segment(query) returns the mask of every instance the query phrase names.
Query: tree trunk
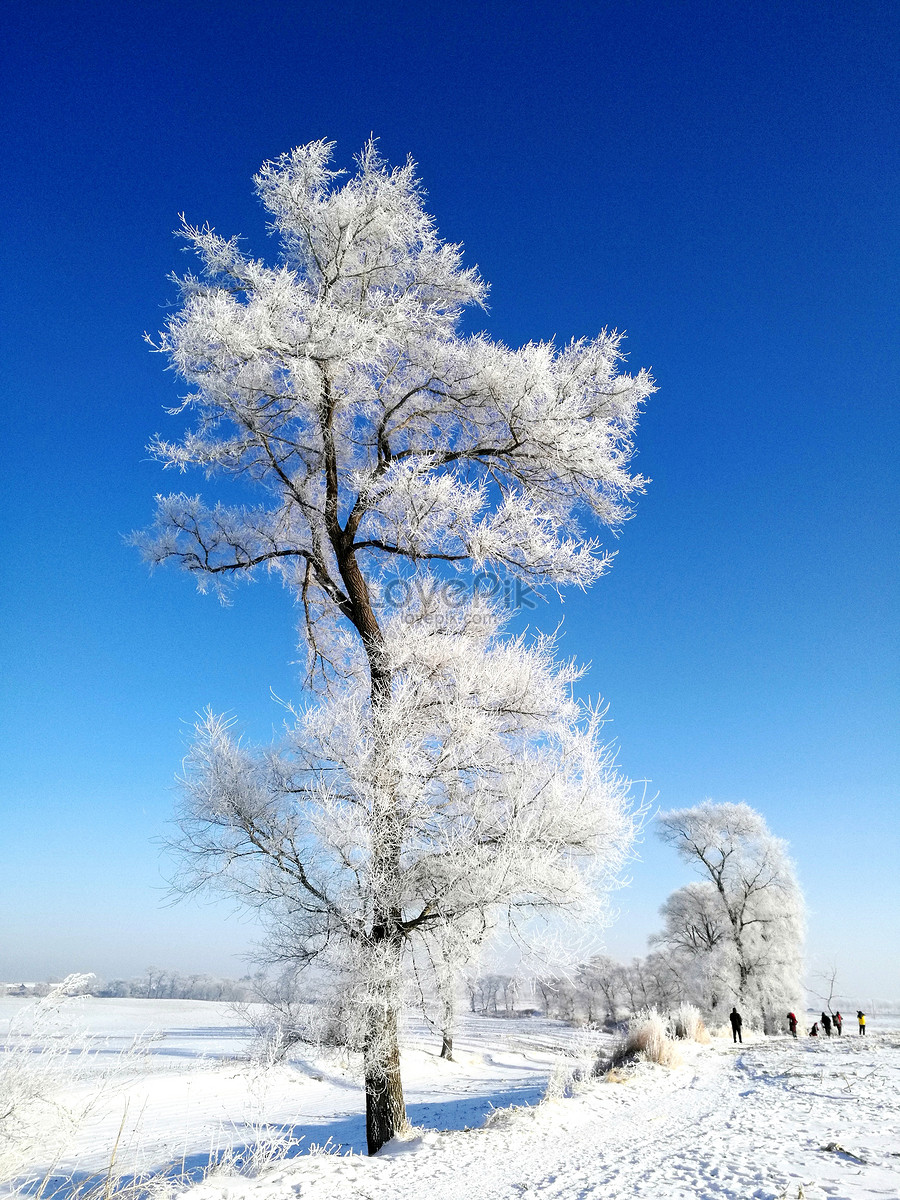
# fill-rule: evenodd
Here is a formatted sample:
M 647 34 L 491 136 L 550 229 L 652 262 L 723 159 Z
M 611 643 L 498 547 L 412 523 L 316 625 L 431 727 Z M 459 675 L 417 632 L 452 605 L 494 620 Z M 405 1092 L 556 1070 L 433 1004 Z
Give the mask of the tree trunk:
M 442 1013 L 441 1018 L 442 1044 L 440 1057 L 449 1061 L 453 1061 L 453 1035 L 456 1023 L 456 1005 L 455 976 L 448 960 L 443 959 L 444 974 L 440 977 L 439 986 Z
M 401 1079 L 396 1010 L 389 1010 L 371 1018 L 371 1033 L 365 1053 L 366 1128 L 368 1153 L 374 1156 L 380 1148 L 408 1126 Z
M 373 710 L 389 702 L 393 677 L 383 661 L 384 637 L 371 602 L 367 582 L 354 556 L 351 520 L 343 531 L 339 522 L 337 461 L 332 428 L 334 395 L 328 374 L 323 370 L 322 426 L 326 464 L 325 522 L 351 606 L 347 614 L 361 638 L 368 659 L 371 681 L 371 701 Z M 366 1098 L 366 1127 L 368 1151 L 371 1156 L 408 1126 L 401 1079 L 398 1034 L 399 999 L 393 988 L 395 979 L 387 979 L 386 991 L 369 1015 L 364 1054 L 364 1074 Z M 393 965 L 399 978 L 402 934 L 399 903 L 403 831 L 397 801 L 388 790 L 372 813 L 373 850 L 370 879 L 376 904 L 371 937 L 375 949 L 390 947 L 396 957 Z

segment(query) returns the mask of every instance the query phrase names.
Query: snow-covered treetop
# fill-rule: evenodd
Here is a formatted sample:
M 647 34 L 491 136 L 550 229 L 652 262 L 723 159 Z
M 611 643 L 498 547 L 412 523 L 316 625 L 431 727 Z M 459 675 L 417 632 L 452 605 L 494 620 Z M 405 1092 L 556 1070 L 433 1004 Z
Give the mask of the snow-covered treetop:
M 659 834 L 663 841 L 675 847 L 681 858 L 701 870 L 721 897 L 732 924 L 743 925 L 760 919 L 760 906 L 794 914 L 799 927 L 802 922 L 802 898 L 785 842 L 771 833 L 762 815 L 744 803 L 714 803 L 708 800 L 695 807 L 670 812 L 659 816 Z M 703 891 L 692 884 L 692 891 L 683 888 L 684 900 L 698 904 Z
M 786 844 L 771 833 L 762 815 L 745 803 L 717 803 L 707 800 L 697 806 L 661 814 L 659 818 L 659 830 L 662 840 L 675 847 L 681 857 L 689 863 L 700 863 L 715 882 L 730 872 L 741 870 L 763 871 L 760 886 L 768 886 L 768 876 L 777 876 L 786 860 Z
M 654 389 L 648 374 L 620 375 L 621 335 L 611 331 L 564 345 L 534 342 L 514 351 L 481 335 L 463 336 L 458 325 L 465 306 L 484 304 L 487 288 L 474 268 L 463 268 L 461 247 L 440 241 L 411 162 L 392 170 L 369 142 L 348 179 L 331 167 L 333 143 L 318 140 L 263 165 L 255 184 L 282 247 L 277 266 L 246 256 L 236 240 L 185 223 L 182 232 L 199 257 L 202 270 L 180 280 L 182 303 L 155 344 L 191 387 L 181 407 L 196 414 L 195 426 L 178 441 L 155 438 L 150 450 L 166 467 L 237 476 L 253 486 L 246 505 L 207 504 L 191 494 L 160 496 L 156 530 L 140 540 L 151 562 L 173 559 L 217 589 L 260 568 L 275 570 L 302 598 L 313 665 L 334 664 L 334 650 L 323 641 L 323 622 L 349 620 L 370 649 L 379 643 L 380 578 L 388 573 L 489 566 L 541 584 L 589 586 L 608 566 L 610 557 L 599 545 L 596 526 L 619 527 L 645 481 L 631 470 L 633 434 L 641 403 Z

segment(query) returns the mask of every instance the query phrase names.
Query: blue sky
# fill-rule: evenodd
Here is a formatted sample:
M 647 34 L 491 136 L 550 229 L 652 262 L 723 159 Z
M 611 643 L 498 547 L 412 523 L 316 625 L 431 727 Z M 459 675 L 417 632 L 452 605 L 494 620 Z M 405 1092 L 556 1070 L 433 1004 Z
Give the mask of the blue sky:
M 586 5 L 262 3 L 15 4 L 8 15 L 4 62 L 3 400 L 5 416 L 0 889 L 0 978 L 40 977 L 77 968 L 127 975 L 149 964 L 240 974 L 254 927 L 217 906 L 165 908 L 159 852 L 189 723 L 202 706 L 234 710 L 251 733 L 264 738 L 281 718 L 268 693 L 298 694 L 290 598 L 263 581 L 224 610 L 173 571 L 149 576 L 121 535 L 150 521 L 153 494 L 170 484 L 143 451 L 152 432 L 165 431 L 178 384 L 141 340 L 161 325 L 175 292 L 166 275 L 187 265 L 172 234 L 179 212 L 268 250 L 250 178 L 263 160 L 315 137 L 335 138 L 345 165 L 372 130 L 390 159 L 416 158 L 443 236 L 461 241 L 492 287 L 488 332 L 507 343 L 593 334 L 605 324 L 627 330 L 632 364 L 651 367 L 660 385 L 641 426 L 639 468 L 654 481 L 619 540 L 615 569 L 588 594 L 566 599 L 565 649 L 592 663 L 587 689 L 608 700 L 622 765 L 671 808 L 706 798 L 749 801 L 791 845 L 809 901 L 811 970 L 835 962 L 850 997 L 897 996 L 898 602 L 898 78 L 900 15 L 891 3 L 597 3 Z M 685 880 L 684 869 L 649 837 L 608 940 L 617 955 L 642 953 L 665 895 Z M 549 628 L 559 615 L 549 606 L 535 617 Z

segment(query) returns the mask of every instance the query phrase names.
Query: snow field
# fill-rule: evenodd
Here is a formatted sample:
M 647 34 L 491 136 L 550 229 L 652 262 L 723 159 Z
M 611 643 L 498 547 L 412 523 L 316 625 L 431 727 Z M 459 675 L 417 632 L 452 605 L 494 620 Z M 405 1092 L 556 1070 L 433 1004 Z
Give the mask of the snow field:
M 649 1200 L 765 1200 L 802 1196 L 810 1200 L 900 1196 L 900 1110 L 896 1093 L 900 1082 L 900 1036 L 859 1047 L 847 1039 L 824 1046 L 758 1043 L 733 1052 L 727 1045 L 685 1048 L 685 1065 L 672 1071 L 649 1065 L 639 1067 L 628 1083 L 592 1083 L 579 1095 L 493 1120 L 486 1129 L 462 1133 L 422 1132 L 389 1147 L 376 1158 L 304 1158 L 280 1165 L 256 1180 L 209 1180 L 192 1191 L 193 1200 L 269 1200 L 289 1194 L 311 1200 L 464 1200 L 585 1200 L 589 1198 L 645 1197 Z
M 43 1157 L 38 1146 L 31 1168 L 13 1186 L 50 1174 L 55 1181 L 105 1178 L 116 1142 L 116 1172 L 130 1177 L 171 1168 L 200 1174 L 212 1158 L 231 1148 L 240 1155 L 262 1138 L 298 1140 L 300 1152 L 324 1143 L 360 1154 L 365 1150 L 364 1096 L 356 1065 L 337 1052 L 293 1056 L 291 1061 L 265 1070 L 247 1059 L 253 1035 L 230 1005 L 195 1001 L 110 1000 L 86 998 L 73 1003 L 69 1017 L 81 1032 L 81 1041 L 92 1045 L 96 1083 L 84 1082 L 60 1098 L 78 1108 L 92 1091 L 94 1103 L 63 1155 L 57 1158 L 52 1130 L 47 1130 Z M 480 1125 L 494 1107 L 538 1102 L 558 1056 L 573 1044 L 573 1030 L 554 1021 L 504 1020 L 469 1018 L 452 1064 L 436 1057 L 440 1037 L 415 1022 L 408 1027 L 403 1058 L 404 1081 L 410 1117 L 416 1123 L 450 1130 Z M 26 1002 L 0 997 L 0 1037 L 13 1013 Z M 127 1052 L 137 1037 L 144 1045 L 136 1056 Z
M 562 1051 L 587 1056 L 589 1038 L 552 1020 L 466 1018 L 458 1037 L 458 1062 L 447 1063 L 437 1057 L 438 1040 L 421 1026 L 409 1029 L 403 1063 L 410 1117 L 418 1128 L 371 1159 L 358 1152 L 364 1148 L 363 1097 L 356 1073 L 337 1055 L 322 1055 L 261 1071 L 246 1061 L 247 1031 L 226 1005 L 186 1001 L 91 1000 L 83 1002 L 79 1021 L 98 1041 L 98 1065 L 142 1031 L 154 1033 L 137 1070 L 130 1063 L 123 1077 L 107 1077 L 100 1102 L 79 1129 L 74 1144 L 56 1164 L 36 1160 L 27 1178 L 104 1178 L 120 1127 L 116 1167 L 125 1177 L 168 1166 L 200 1175 L 211 1154 L 227 1146 L 247 1147 L 260 1137 L 300 1139 L 297 1154 L 250 1177 L 218 1173 L 189 1189 L 190 1200 L 414 1200 L 579 1200 L 633 1196 L 656 1200 L 778 1200 L 803 1196 L 808 1200 L 900 1196 L 900 1033 L 872 1021 L 867 1039 L 749 1039 L 742 1048 L 717 1038 L 709 1048 L 681 1042 L 684 1064 L 673 1071 L 645 1063 L 615 1079 L 578 1085 L 563 1097 L 537 1104 Z M 308 1153 L 313 1144 L 344 1153 Z

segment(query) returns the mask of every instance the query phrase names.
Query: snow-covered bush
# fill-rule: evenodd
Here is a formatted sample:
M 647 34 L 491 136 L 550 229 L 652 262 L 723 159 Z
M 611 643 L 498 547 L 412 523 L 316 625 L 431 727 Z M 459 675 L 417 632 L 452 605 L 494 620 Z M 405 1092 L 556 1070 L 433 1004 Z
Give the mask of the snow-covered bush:
M 672 1067 L 679 1065 L 681 1057 L 672 1039 L 668 1036 L 667 1023 L 662 1015 L 654 1008 L 640 1014 L 629 1022 L 629 1030 L 625 1040 L 626 1050 L 635 1054 L 639 1061 L 653 1062 L 663 1066 Z
M 327 979 L 301 978 L 296 970 L 288 969 L 273 978 L 260 976 L 254 980 L 252 988 L 253 1000 L 234 1003 L 231 1007 L 238 1017 L 254 1031 L 255 1036 L 250 1046 L 250 1060 L 259 1065 L 274 1065 L 287 1059 L 300 1047 L 323 1049 L 327 1047 L 346 1046 L 350 1040 L 347 1028 L 347 1017 L 339 988 L 329 986 Z
M 608 1065 L 601 1049 L 602 1037 L 595 1028 L 584 1028 L 571 1038 L 569 1051 L 558 1058 L 551 1072 L 542 1097 L 542 1103 L 556 1100 L 576 1094 L 606 1072 Z
M 671 1026 L 676 1040 L 694 1041 L 703 1044 L 709 1044 L 710 1036 L 703 1021 L 701 1012 L 695 1005 L 684 1003 L 676 1008 L 670 1015 Z
M 668 1022 L 654 1007 L 631 1018 L 625 1039 L 609 1059 L 598 1059 L 594 1074 L 604 1074 L 610 1070 L 639 1062 L 650 1062 L 670 1068 L 680 1065 L 682 1061 L 681 1055 L 674 1041 L 668 1036 Z

